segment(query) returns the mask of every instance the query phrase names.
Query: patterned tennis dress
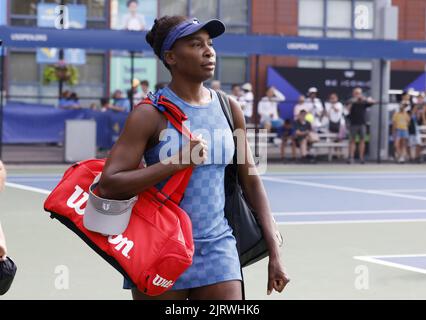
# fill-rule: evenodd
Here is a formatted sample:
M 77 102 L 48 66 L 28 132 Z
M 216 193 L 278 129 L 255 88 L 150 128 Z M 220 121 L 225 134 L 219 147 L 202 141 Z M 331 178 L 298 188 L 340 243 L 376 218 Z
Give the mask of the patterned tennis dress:
M 167 87 L 160 93 L 176 104 L 189 117 L 185 124 L 195 137 L 201 134 L 208 144 L 208 160 L 203 164 L 195 167 L 180 205 L 182 209 L 186 211 L 192 221 L 195 250 L 192 264 L 176 281 L 171 290 L 185 289 L 209 285 L 225 281 L 242 279 L 239 259 L 236 247 L 236 241 L 224 215 L 225 196 L 224 191 L 224 174 L 226 165 L 232 160 L 234 149 L 232 134 L 216 93 L 210 90 L 212 99 L 209 104 L 200 106 L 192 106 L 181 99 Z M 168 122 L 168 128 L 160 138 L 160 143 L 145 152 L 145 160 L 148 166 L 157 162 L 178 152 L 182 145 L 187 143 L 188 139 L 184 137 Z M 124 288 L 129 289 L 132 285 L 125 279 Z M 162 188 L 168 179 L 156 185 L 157 188 Z

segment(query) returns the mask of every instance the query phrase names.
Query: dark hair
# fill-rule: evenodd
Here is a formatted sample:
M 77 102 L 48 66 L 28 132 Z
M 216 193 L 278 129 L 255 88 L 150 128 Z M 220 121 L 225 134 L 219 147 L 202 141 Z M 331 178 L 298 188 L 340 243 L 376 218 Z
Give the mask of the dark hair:
M 141 80 L 140 82 L 140 86 L 141 85 L 149 86 L 149 84 L 148 80 Z
M 154 24 L 150 31 L 146 35 L 146 40 L 153 50 L 156 55 L 161 59 L 161 50 L 163 43 L 167 36 L 170 31 L 176 26 L 186 20 L 188 19 L 183 16 L 164 16 L 158 19 L 155 19 Z M 170 70 L 170 68 L 167 63 L 163 62 L 166 68 Z
M 161 83 L 157 83 L 155 86 L 155 92 L 156 92 L 161 89 L 165 87 L 166 87 L 166 83 L 160 82 Z
M 108 104 L 110 99 L 108 98 L 101 98 L 100 101 L 101 106 L 105 106 L 103 105 Z
M 131 3 L 135 3 L 138 4 L 138 0 L 128 0 L 126 6 L 129 7 Z
M 78 98 L 78 97 L 76 93 L 74 92 L 72 92 L 69 97 L 70 100 L 76 100 L 77 102 Z

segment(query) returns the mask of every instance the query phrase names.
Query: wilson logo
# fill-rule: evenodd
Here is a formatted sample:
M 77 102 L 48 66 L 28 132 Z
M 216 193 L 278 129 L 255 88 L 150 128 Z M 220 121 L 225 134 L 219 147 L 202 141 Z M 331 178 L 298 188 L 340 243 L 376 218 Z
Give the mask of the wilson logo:
M 110 244 L 117 245 L 113 248 L 118 251 L 121 251 L 122 255 L 126 257 L 126 258 L 130 258 L 128 254 L 133 247 L 134 245 L 133 241 L 132 241 L 121 235 L 116 235 L 118 236 L 110 236 L 108 237 L 108 241 Z
M 173 281 L 162 278 L 160 275 L 156 274 L 156 275 L 152 283 L 153 283 L 153 285 L 161 287 L 168 288 L 173 285 Z
M 84 210 L 83 206 L 87 201 L 89 197 L 89 194 L 85 192 L 84 191 L 80 186 L 76 185 L 74 193 L 71 195 L 67 201 L 67 206 L 70 208 L 74 209 L 77 214 L 80 215 L 84 215 Z
M 73 209 L 79 215 L 84 215 L 85 205 L 89 198 L 89 194 L 83 190 L 80 186 L 76 185 L 74 193 L 71 195 L 67 201 L 67 206 Z M 120 252 L 125 257 L 130 259 L 129 254 L 134 245 L 134 242 L 125 237 L 121 235 L 115 236 L 108 236 L 108 243 L 115 245 L 114 249 Z M 103 202 L 103 209 L 106 211 L 110 209 L 110 205 Z

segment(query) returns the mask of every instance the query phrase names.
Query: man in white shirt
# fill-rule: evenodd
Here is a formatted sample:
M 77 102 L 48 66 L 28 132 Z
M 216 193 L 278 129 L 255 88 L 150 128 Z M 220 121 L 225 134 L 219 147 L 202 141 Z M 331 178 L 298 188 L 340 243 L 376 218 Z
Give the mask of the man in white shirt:
M 323 105 L 321 101 L 317 96 L 318 91 L 316 87 L 311 87 L 308 91 L 308 96 L 305 101 L 306 110 L 307 112 L 312 114 L 314 118 L 314 120 L 312 124 L 313 128 L 314 131 L 318 131 L 322 129 L 323 125 L 322 121 L 324 116 L 324 109 Z
M 269 132 L 270 132 L 272 128 L 277 129 L 281 129 L 284 123 L 283 119 L 280 118 L 278 111 L 278 103 L 285 101 L 285 96 L 279 91 L 274 87 L 272 86 L 267 89 L 266 94 L 259 102 L 258 107 L 258 112 L 261 118 L 260 121 L 263 127 Z
M 300 95 L 297 103 L 294 108 L 293 113 L 294 117 L 294 121 L 296 121 L 298 118 L 298 116 L 301 111 L 301 110 L 305 110 L 306 112 L 310 112 L 310 110 L 308 110 L 308 106 L 306 105 L 305 104 L 305 97 L 304 95 Z
M 253 106 L 254 96 L 252 90 L 252 86 L 250 83 L 246 83 L 242 85 L 241 89 L 243 90 L 243 94 L 241 100 L 241 106 L 243 109 L 244 115 L 246 122 L 247 123 L 251 123 L 251 121 L 253 110 Z

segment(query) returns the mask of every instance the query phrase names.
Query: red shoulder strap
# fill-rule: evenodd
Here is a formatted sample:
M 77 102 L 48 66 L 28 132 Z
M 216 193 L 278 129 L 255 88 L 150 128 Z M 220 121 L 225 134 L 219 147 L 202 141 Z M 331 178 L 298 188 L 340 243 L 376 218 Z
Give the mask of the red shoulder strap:
M 182 134 L 190 139 L 193 137 L 191 133 L 183 123 L 183 122 L 189 118 L 183 113 L 181 109 L 174 104 L 169 100 L 163 96 L 160 96 L 156 102 L 156 104 L 148 97 L 141 101 L 139 105 L 144 104 L 152 105 L 161 111 L 174 127 Z M 192 174 L 193 168 L 191 167 L 180 171 L 173 175 L 162 189 L 162 190 L 157 193 L 157 198 L 162 202 L 170 199 L 178 205 L 183 197 L 183 196 Z

